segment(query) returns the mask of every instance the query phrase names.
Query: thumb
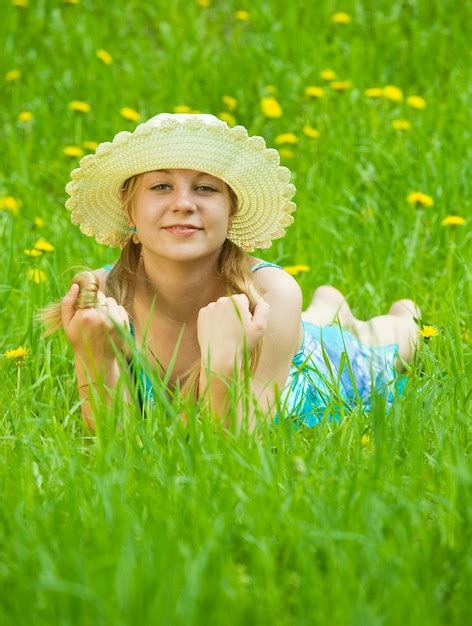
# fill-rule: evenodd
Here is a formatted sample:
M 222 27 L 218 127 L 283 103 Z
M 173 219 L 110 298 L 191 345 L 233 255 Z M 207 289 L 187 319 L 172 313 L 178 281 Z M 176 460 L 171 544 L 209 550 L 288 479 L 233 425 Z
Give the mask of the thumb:
M 70 288 L 66 295 L 61 302 L 61 319 L 63 327 L 66 328 L 69 324 L 71 320 L 75 313 L 75 303 L 79 294 L 80 289 L 78 283 L 73 283 Z

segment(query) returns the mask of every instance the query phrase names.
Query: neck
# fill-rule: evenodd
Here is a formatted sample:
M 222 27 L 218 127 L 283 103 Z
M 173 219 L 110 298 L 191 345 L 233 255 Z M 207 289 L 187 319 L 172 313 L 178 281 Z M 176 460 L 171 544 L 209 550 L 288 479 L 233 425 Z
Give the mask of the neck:
M 212 256 L 197 260 L 185 261 L 178 262 L 161 258 L 150 258 L 143 254 L 137 272 L 137 283 L 136 296 L 146 303 L 147 307 L 153 307 L 154 312 L 167 320 L 177 323 L 196 324 L 198 313 L 201 308 L 225 294 L 225 289 L 222 280 L 216 275 L 219 252 Z

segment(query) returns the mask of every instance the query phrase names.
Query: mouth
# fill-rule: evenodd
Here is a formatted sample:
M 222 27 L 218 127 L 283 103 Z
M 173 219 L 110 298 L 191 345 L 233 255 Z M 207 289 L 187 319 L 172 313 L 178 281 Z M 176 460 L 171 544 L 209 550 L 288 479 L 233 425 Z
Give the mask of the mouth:
M 182 225 L 176 224 L 178 225 L 167 226 L 169 227 L 163 227 L 163 231 L 164 230 L 174 235 L 183 236 L 190 236 L 203 229 L 192 226 L 186 225 L 180 224 Z

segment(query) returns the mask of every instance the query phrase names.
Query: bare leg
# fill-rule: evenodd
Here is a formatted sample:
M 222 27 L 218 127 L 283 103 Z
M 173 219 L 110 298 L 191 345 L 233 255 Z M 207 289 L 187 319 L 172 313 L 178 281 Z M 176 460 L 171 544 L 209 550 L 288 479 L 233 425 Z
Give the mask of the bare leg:
M 302 319 L 318 326 L 333 325 L 338 317 L 342 326 L 348 328 L 353 327 L 357 321 L 354 317 L 349 307 L 343 294 L 338 290 L 332 286 L 324 285 L 315 290 L 312 301 L 306 311 L 302 313 Z
M 404 299 L 394 302 L 390 308 L 387 315 L 382 315 L 374 317 L 364 322 L 358 321 L 353 330 L 358 339 L 367 345 L 374 346 L 383 346 L 391 344 L 398 344 L 399 348 L 399 355 L 401 359 L 396 365 L 397 369 L 402 370 L 401 360 L 408 362 L 412 360 L 418 344 L 418 327 L 413 318 L 419 318 L 421 314 L 419 309 L 413 301 Z
M 342 293 L 333 287 L 329 286 L 321 286 L 315 291 L 312 301 L 306 311 L 302 313 L 302 319 L 318 326 L 334 325 L 338 320 L 342 327 L 352 331 L 355 336 L 366 345 L 373 346 L 386 346 L 392 344 L 399 345 L 399 358 L 395 366 L 399 370 L 403 370 L 402 360 L 408 362 L 412 360 L 418 343 L 418 328 L 413 318 L 422 316 L 414 301 L 403 299 L 393 303 L 387 314 L 374 317 L 367 321 L 358 320 L 353 315 Z

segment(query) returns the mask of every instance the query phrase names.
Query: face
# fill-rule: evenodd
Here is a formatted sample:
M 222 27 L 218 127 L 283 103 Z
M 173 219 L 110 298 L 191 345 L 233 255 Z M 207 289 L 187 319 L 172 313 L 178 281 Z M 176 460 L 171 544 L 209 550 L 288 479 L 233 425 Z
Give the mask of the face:
M 133 198 L 131 221 L 136 227 L 142 246 L 143 254 L 153 254 L 178 261 L 193 260 L 218 253 L 225 240 L 230 224 L 231 201 L 229 188 L 223 181 L 211 175 L 193 170 L 181 169 L 150 171 L 142 175 Z

